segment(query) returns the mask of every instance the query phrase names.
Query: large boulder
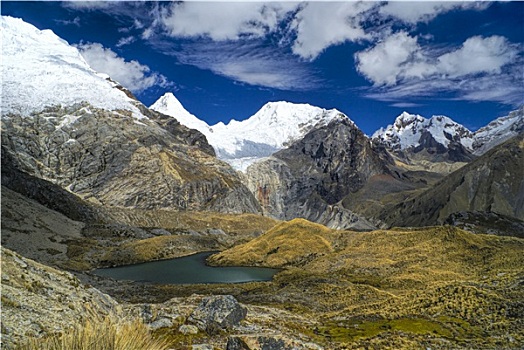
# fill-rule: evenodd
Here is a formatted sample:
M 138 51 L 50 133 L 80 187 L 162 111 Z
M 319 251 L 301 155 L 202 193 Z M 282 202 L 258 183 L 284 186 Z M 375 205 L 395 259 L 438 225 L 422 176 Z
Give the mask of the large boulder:
M 210 334 L 216 333 L 222 330 L 229 329 L 238 324 L 247 316 L 247 309 L 243 306 L 231 295 L 224 295 L 222 296 L 213 296 L 204 298 L 201 303 L 192 313 L 188 319 L 191 323 L 195 324 L 199 329 Z

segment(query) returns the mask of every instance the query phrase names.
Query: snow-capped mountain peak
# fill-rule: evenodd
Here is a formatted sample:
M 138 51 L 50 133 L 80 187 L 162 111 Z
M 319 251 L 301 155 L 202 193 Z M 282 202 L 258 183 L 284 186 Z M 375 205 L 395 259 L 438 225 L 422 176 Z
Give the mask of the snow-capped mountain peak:
M 26 116 L 47 106 L 60 105 L 70 105 L 86 101 L 95 107 L 111 110 L 130 110 L 135 118 L 145 118 L 135 105 L 136 101 L 129 97 L 102 76 L 96 73 L 87 63 L 76 48 L 70 45 L 50 30 L 40 30 L 20 19 L 2 15 L 0 19 L 2 42 L 2 115 L 9 113 L 16 113 Z
M 174 117 L 186 126 L 199 130 L 207 137 L 208 141 L 214 148 L 218 157 L 228 162 L 235 168 L 239 170 L 245 170 L 247 166 L 260 159 L 266 157 L 298 140 L 315 127 L 325 126 L 334 120 L 348 117 L 335 109 L 327 110 L 307 104 L 298 104 L 282 101 L 266 103 L 259 111 L 249 118 L 242 121 L 232 120 L 227 124 L 221 122 L 209 127 L 206 123 L 186 111 L 172 94 L 166 94 L 150 107 L 155 110 Z
M 400 131 L 407 128 L 408 125 L 415 126 L 419 124 L 419 123 L 423 123 L 426 119 L 419 115 L 409 113 L 405 111 L 399 115 L 395 120 L 393 127 Z
M 470 148 L 472 141 L 472 133 L 462 125 L 457 123 L 447 116 L 439 115 L 427 119 L 419 115 L 411 114 L 404 112 L 396 118 L 394 123 L 385 128 L 381 128 L 373 134 L 372 138 L 380 141 L 393 150 L 404 150 L 410 148 L 414 148 L 420 145 L 424 134 L 429 134 L 438 143 L 446 147 L 453 141 L 460 142 L 464 147 Z
M 197 130 L 205 134 L 209 131 L 209 126 L 206 122 L 201 120 L 186 110 L 178 99 L 170 91 L 158 99 L 150 108 L 161 113 L 175 117 L 181 124 L 189 128 Z

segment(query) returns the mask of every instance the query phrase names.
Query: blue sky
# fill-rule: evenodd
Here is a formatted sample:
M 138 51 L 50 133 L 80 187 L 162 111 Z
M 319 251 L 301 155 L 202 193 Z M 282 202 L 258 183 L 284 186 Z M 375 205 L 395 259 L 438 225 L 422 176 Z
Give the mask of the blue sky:
M 172 91 L 189 111 L 210 124 L 233 119 L 241 120 L 253 115 L 265 102 L 282 100 L 338 109 L 347 114 L 368 134 L 392 122 L 403 110 L 429 117 L 435 114 L 444 114 L 474 130 L 524 104 L 524 2 L 324 2 L 196 2 L 52 2 L 2 1 L 1 14 L 19 17 L 41 29 L 51 29 L 58 35 L 79 48 L 93 69 L 107 73 L 134 92 L 144 104 L 150 105 L 166 92 Z

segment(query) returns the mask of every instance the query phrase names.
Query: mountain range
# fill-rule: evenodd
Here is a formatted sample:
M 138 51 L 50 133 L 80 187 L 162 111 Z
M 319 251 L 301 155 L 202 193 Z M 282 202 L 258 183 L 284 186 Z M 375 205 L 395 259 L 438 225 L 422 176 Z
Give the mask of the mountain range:
M 377 131 L 370 137 L 364 134 L 350 118 L 336 109 L 328 110 L 306 104 L 270 101 L 249 119 L 210 126 L 187 111 L 172 93 L 167 93 L 149 108 L 140 103 L 128 90 L 107 76 L 91 69 L 76 49 L 48 30 L 41 31 L 18 19 L 3 16 L 4 54 L 2 124 L 2 158 L 21 171 L 54 183 L 84 199 L 100 205 L 149 209 L 164 208 L 261 213 L 280 220 L 302 217 L 337 228 L 369 229 L 393 224 L 382 211 L 420 191 L 426 190 L 438 181 L 445 181 L 446 175 L 485 154 L 495 146 L 522 133 L 524 129 L 524 107 L 496 120 L 474 132 L 444 116 L 425 117 L 404 112 L 390 125 Z M 521 220 L 520 210 L 515 210 L 513 215 Z M 54 79 L 45 79 L 52 72 Z
M 306 104 L 295 104 L 283 101 L 267 103 L 254 115 L 242 121 L 233 120 L 226 125 L 221 122 L 212 126 L 187 111 L 172 93 L 166 93 L 150 106 L 151 109 L 176 118 L 180 123 L 203 133 L 216 151 L 217 157 L 229 163 L 237 170 L 245 171 L 248 166 L 288 146 L 302 138 L 314 128 L 319 128 L 328 124 L 335 119 L 342 120 L 349 119 L 345 114 L 334 109 L 328 110 Z M 432 162 L 467 162 L 484 153 L 493 147 L 524 131 L 524 109 L 520 108 L 506 116 L 500 117 L 474 132 L 445 116 L 433 116 L 427 119 L 419 115 L 404 112 L 395 119 L 394 123 L 373 133 L 370 139 L 385 146 L 390 152 L 409 163 L 419 160 L 428 160 Z

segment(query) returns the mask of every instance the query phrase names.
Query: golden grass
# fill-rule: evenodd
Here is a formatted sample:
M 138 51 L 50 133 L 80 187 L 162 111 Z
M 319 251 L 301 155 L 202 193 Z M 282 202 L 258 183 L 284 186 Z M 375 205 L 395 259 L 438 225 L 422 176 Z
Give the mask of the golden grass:
M 295 219 L 288 222 L 284 222 L 277 225 L 262 235 L 245 244 L 233 248 L 210 258 L 210 263 L 222 265 L 262 265 L 270 267 L 281 267 L 289 265 L 297 265 L 303 263 L 309 259 L 322 255 L 330 253 L 334 251 L 331 241 L 333 240 L 331 236 L 333 231 L 322 225 L 313 223 L 303 219 Z
M 101 321 L 94 318 L 65 332 L 61 335 L 56 335 L 41 339 L 31 339 L 24 345 L 18 348 L 20 350 L 164 350 L 168 348 L 167 342 L 161 339 L 154 339 L 145 325 L 139 320 L 123 323 L 116 321 L 114 318 L 108 317 Z

